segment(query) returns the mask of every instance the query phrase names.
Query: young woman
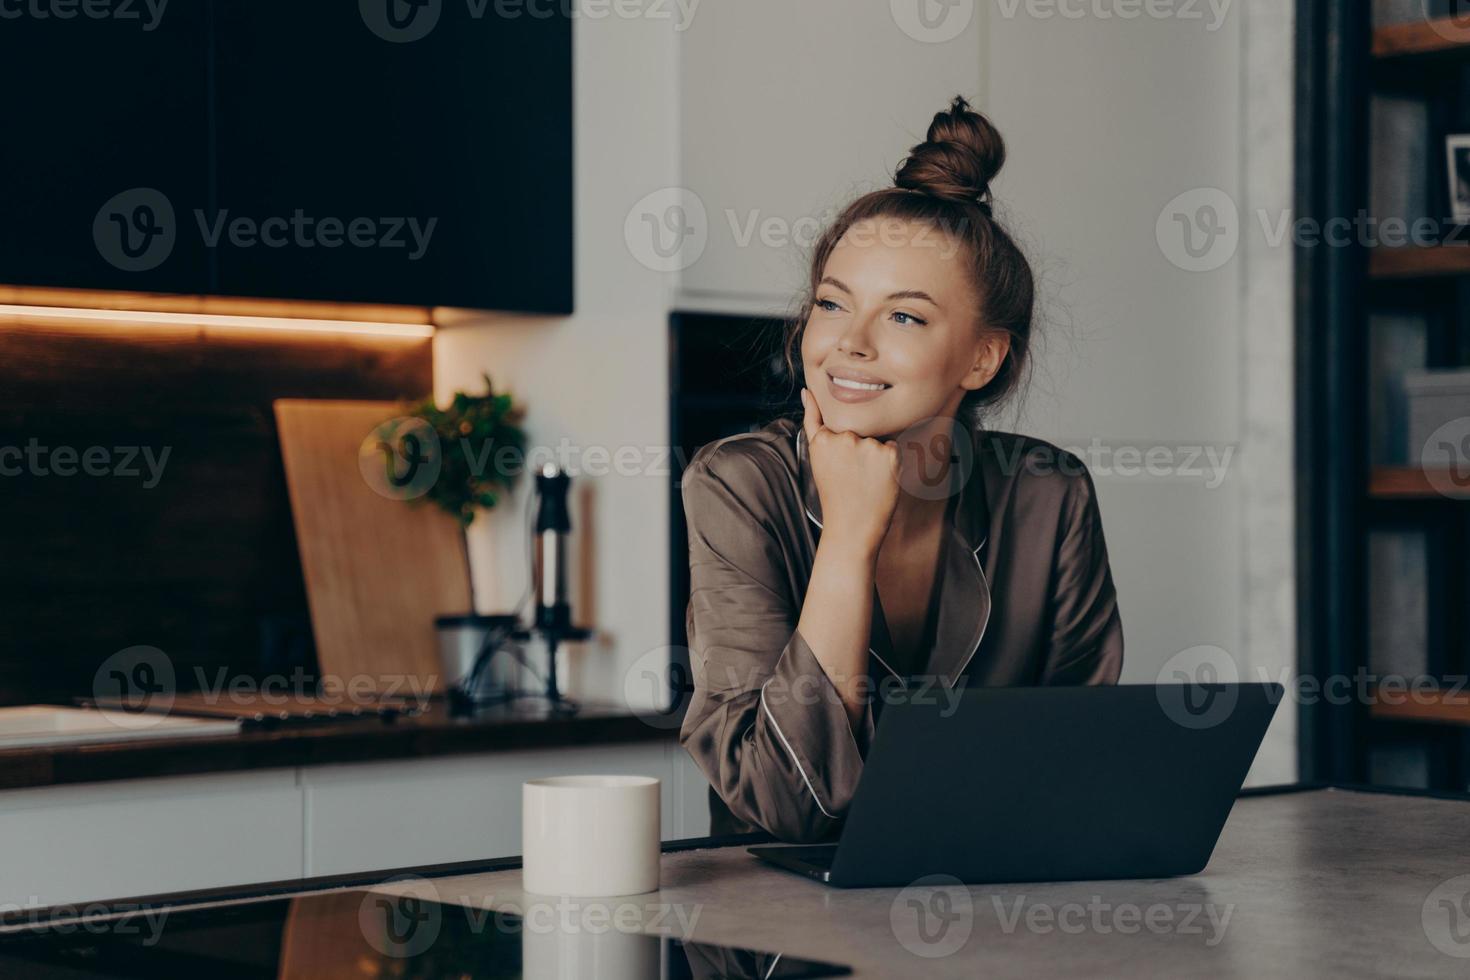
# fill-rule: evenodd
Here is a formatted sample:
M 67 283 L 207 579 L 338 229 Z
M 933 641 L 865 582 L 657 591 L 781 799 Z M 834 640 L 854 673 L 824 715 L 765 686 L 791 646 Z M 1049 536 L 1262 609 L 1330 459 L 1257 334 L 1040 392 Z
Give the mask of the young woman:
M 859 197 L 844 210 L 816 245 L 804 307 L 787 334 L 787 364 L 802 379 L 804 415 L 706 445 L 691 461 L 681 482 L 691 550 L 691 597 L 686 617 L 696 684 L 680 738 L 711 783 L 712 834 L 762 829 L 792 843 L 830 839 L 839 831 L 884 703 L 903 697 L 945 703 L 963 685 L 1114 684 L 1122 667 L 1123 637 L 1094 487 L 1080 459 L 1038 439 L 981 428 L 980 416 L 1015 390 L 1027 362 L 1033 311 L 1033 278 L 1026 259 L 992 215 L 988 187 L 1005 159 L 1003 141 L 989 122 L 957 97 L 897 170 L 894 186 Z M 965 779 L 965 773 L 933 772 L 925 778 Z M 976 752 L 1005 751 L 1005 746 L 974 746 Z

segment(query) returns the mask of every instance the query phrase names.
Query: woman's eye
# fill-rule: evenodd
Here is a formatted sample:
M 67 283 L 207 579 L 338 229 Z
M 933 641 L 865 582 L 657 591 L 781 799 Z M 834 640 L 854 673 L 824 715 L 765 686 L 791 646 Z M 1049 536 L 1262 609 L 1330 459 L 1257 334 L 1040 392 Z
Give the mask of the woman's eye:
M 829 299 L 816 299 L 816 305 L 821 309 L 828 312 L 832 312 L 840 309 L 837 303 Z
M 927 321 L 905 312 L 899 311 L 895 311 L 893 317 L 902 325 L 925 325 Z

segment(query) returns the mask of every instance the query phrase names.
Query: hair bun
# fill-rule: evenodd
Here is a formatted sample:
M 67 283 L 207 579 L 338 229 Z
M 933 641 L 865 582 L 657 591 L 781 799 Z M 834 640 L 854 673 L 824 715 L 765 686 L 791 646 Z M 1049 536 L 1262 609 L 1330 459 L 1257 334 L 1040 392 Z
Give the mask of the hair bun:
M 982 204 L 987 212 L 990 185 L 1005 161 L 1004 143 L 998 131 L 984 116 L 970 109 L 968 102 L 962 96 L 956 96 L 948 109 L 936 114 L 928 129 L 926 141 L 913 147 L 895 174 L 895 186 L 958 202 Z

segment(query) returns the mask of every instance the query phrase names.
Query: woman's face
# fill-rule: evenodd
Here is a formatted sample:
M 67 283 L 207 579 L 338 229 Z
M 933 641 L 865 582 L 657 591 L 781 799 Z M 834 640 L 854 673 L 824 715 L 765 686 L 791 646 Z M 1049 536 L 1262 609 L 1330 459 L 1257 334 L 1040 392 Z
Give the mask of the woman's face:
M 800 347 L 807 385 L 816 397 L 826 428 L 871 437 L 893 437 L 923 420 L 954 416 L 965 393 L 985 386 L 1001 366 L 1009 341 L 1003 333 L 983 330 L 978 322 L 980 302 L 969 282 L 968 257 L 957 241 L 926 224 L 894 219 L 876 219 L 853 224 L 827 259 Z

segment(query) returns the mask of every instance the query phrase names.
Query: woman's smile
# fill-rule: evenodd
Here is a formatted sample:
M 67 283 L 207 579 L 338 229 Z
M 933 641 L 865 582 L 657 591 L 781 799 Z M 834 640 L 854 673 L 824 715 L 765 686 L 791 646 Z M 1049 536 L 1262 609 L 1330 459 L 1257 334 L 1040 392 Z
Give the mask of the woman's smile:
M 848 404 L 868 402 L 880 396 L 893 386 L 881 380 L 861 372 L 837 368 L 827 370 L 829 394 L 836 400 Z

